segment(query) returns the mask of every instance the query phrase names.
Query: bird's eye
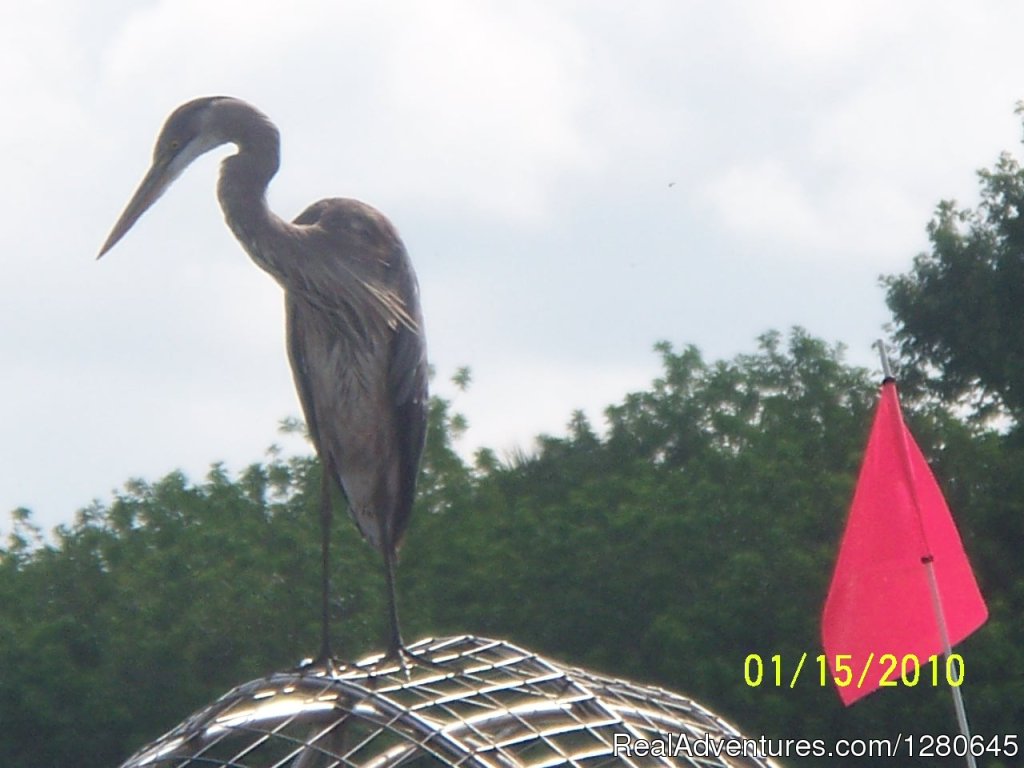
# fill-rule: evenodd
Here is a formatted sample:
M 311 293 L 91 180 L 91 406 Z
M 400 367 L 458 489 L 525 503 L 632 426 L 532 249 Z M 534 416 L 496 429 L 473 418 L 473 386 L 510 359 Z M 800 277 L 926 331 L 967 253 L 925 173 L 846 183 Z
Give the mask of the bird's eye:
M 172 151 L 177 151 L 180 146 L 180 142 L 176 139 L 172 139 L 169 144 L 169 149 Z

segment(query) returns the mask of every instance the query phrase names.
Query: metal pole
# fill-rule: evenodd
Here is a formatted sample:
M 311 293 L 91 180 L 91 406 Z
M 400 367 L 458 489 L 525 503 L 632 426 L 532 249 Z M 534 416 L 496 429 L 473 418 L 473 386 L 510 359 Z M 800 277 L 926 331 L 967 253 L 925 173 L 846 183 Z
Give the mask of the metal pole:
M 930 553 L 920 559 L 928 577 L 933 610 L 940 636 L 947 670 L 952 662 L 950 660 L 952 651 L 948 635 L 948 631 L 934 569 L 933 557 Z M 966 740 L 966 760 L 969 768 L 977 768 L 976 760 L 971 750 L 971 736 L 960 686 L 950 685 L 959 730 Z M 892 372 L 884 343 L 880 338 L 875 344 L 879 350 L 884 379 L 893 380 Z M 904 456 L 905 460 L 909 462 L 908 457 Z
M 883 340 L 879 339 L 872 345 L 878 348 L 880 356 L 883 375 L 883 379 L 894 379 L 891 369 L 886 347 Z
M 933 559 L 930 555 L 922 559 L 928 575 L 934 614 L 937 622 L 943 649 L 943 654 L 946 660 L 946 671 L 949 667 L 952 649 L 949 641 L 948 632 L 934 570 Z M 949 686 L 952 694 L 956 716 L 960 731 L 966 738 L 966 755 L 967 763 L 970 768 L 976 768 L 975 758 L 971 750 L 971 736 L 962 695 L 959 685 L 955 686 L 951 684 Z

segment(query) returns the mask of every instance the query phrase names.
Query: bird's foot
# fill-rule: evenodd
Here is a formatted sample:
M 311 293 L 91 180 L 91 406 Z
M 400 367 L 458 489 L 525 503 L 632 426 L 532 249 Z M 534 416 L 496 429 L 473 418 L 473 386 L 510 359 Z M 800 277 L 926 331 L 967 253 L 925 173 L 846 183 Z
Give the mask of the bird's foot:
M 404 643 L 399 642 L 390 648 L 384 658 L 388 660 L 397 660 L 404 672 L 408 675 L 409 669 L 406 665 L 406 662 L 415 667 L 425 667 L 450 674 L 454 671 L 451 667 L 428 658 L 425 651 L 420 653 L 415 653 L 405 646 Z
M 323 672 L 331 676 L 337 675 L 350 668 L 349 663 L 334 655 L 329 650 L 325 652 L 323 651 L 315 658 L 308 658 L 304 659 L 297 665 L 296 670 L 304 673 L 313 672 Z

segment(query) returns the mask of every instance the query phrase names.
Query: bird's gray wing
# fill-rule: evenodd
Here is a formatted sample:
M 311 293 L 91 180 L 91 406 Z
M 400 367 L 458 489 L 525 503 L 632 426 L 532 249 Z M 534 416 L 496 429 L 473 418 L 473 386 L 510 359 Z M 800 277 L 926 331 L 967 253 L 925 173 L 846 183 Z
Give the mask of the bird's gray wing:
M 336 315 L 341 325 L 340 331 L 353 335 L 368 345 L 382 342 L 402 325 L 419 332 L 420 315 L 414 275 L 403 245 L 392 225 L 384 216 L 371 207 L 354 200 L 335 198 L 318 201 L 309 207 L 295 219 L 300 237 L 305 239 L 302 259 L 277 264 L 273 273 L 286 289 L 301 294 L 308 302 Z
M 321 440 L 321 432 L 316 410 L 314 392 L 311 380 L 310 364 L 303 336 L 302 299 L 286 292 L 286 323 L 287 349 L 296 388 L 304 416 L 308 433 L 318 454 L 324 462 L 329 460 Z M 321 470 L 331 477 L 339 491 L 344 495 L 344 489 L 338 480 L 334 468 L 324 465 Z
M 399 504 L 390 535 L 394 546 L 399 546 L 406 530 L 413 505 L 421 458 L 425 444 L 429 410 L 428 373 L 426 347 L 416 281 L 405 255 L 399 262 L 403 265 L 404 273 L 398 276 L 397 283 L 402 286 L 402 293 L 410 297 L 408 302 L 416 328 L 403 324 L 398 326 L 392 341 L 388 382 L 390 395 L 395 407 L 395 420 L 400 460 L 400 479 Z

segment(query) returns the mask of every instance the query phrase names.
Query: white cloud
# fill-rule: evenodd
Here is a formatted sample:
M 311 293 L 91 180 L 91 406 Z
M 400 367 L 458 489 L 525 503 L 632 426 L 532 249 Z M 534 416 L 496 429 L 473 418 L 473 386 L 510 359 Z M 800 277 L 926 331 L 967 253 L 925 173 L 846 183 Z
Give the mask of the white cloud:
M 536 217 L 547 207 L 550 182 L 567 169 L 582 170 L 590 163 L 580 114 L 589 94 L 582 78 L 581 44 L 575 32 L 552 15 L 546 6 L 523 4 L 502 7 L 459 0 L 415 6 L 396 31 L 387 79 L 394 122 L 400 129 L 390 135 L 395 151 L 395 165 L 415 165 L 423 182 L 406 186 L 407 197 L 433 198 L 438 208 L 453 205 L 504 217 Z
M 829 62 L 844 61 L 862 55 L 872 39 L 876 39 L 881 28 L 900 26 L 899 20 L 911 15 L 897 4 L 883 2 L 879 0 L 834 0 L 824 3 L 813 0 L 784 0 L 768 3 L 750 0 L 726 5 L 726 12 L 741 28 L 736 37 L 750 46 L 756 54 L 776 58 L 783 61 L 821 66 Z
M 766 160 L 753 166 L 731 168 L 710 183 L 706 192 L 706 197 L 716 215 L 728 230 L 750 241 L 768 238 L 777 242 L 796 241 L 803 245 L 816 243 L 820 237 L 820 227 L 817 213 L 803 185 L 781 162 Z

